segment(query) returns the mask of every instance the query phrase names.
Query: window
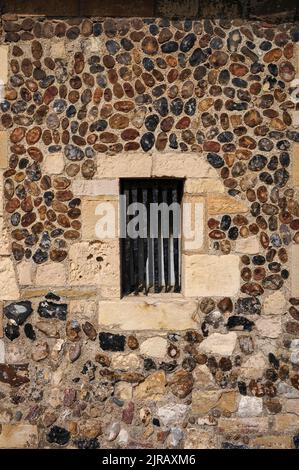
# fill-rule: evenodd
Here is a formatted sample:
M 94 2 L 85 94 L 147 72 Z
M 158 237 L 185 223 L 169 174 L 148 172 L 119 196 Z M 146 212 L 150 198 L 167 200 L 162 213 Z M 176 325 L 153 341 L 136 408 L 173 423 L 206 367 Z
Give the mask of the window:
M 157 293 L 180 292 L 181 286 L 181 219 L 180 208 L 183 191 L 183 179 L 167 179 L 161 178 L 159 179 L 125 179 L 121 180 L 120 214 L 121 218 L 121 249 L 122 295 Z

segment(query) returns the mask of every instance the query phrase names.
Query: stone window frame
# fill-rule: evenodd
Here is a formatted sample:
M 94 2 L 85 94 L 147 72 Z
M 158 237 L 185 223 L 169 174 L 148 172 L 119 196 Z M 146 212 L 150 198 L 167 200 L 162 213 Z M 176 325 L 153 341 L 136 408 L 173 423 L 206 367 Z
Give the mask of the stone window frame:
M 218 296 L 212 284 L 208 290 L 207 285 L 198 286 L 198 280 L 208 268 L 216 274 L 215 285 L 219 281 L 217 273 L 232 268 L 227 277 L 228 281 L 223 285 L 221 296 L 235 296 L 240 288 L 239 256 L 235 254 L 223 255 L 210 254 L 208 241 L 207 224 L 208 216 L 224 213 L 233 213 L 248 212 L 248 207 L 245 202 L 229 196 L 217 172 L 206 160 L 202 154 L 194 153 L 157 152 L 145 153 L 134 152 L 118 155 L 97 155 L 97 175 L 90 181 L 74 178 L 73 185 L 74 194 L 82 199 L 82 228 L 83 240 L 86 233 L 85 214 L 87 212 L 86 220 L 90 220 L 90 211 L 94 215 L 94 208 L 98 201 L 103 199 L 118 202 L 120 178 L 184 178 L 184 190 L 182 202 L 199 202 L 203 204 L 203 241 L 200 249 L 186 251 L 184 237 L 182 237 L 182 264 L 181 293 L 152 293 L 148 295 L 128 296 L 121 297 L 120 268 L 120 251 L 114 253 L 118 274 L 113 277 L 114 293 L 105 295 L 98 299 L 99 325 L 104 327 L 122 331 L 128 330 L 184 330 L 196 327 L 198 323 L 199 307 L 199 299 L 206 296 Z

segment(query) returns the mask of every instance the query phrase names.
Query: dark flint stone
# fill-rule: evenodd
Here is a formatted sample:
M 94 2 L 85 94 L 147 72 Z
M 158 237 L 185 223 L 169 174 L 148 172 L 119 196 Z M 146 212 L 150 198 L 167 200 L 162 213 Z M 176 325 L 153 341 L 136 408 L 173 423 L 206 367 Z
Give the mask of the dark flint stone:
M 142 149 L 146 152 L 150 150 L 153 146 L 155 141 L 155 137 L 153 133 L 152 132 L 148 132 L 143 135 L 140 142 L 141 144 Z
M 293 441 L 295 448 L 295 449 L 299 449 L 299 434 L 298 434 L 293 437 Z
M 53 426 L 50 431 L 47 435 L 47 441 L 50 443 L 54 443 L 60 445 L 64 445 L 68 443 L 70 439 L 70 432 L 66 430 L 67 429 L 57 426 Z
M 221 220 L 220 226 L 220 230 L 226 231 L 227 230 L 228 230 L 231 224 L 231 217 L 228 215 L 224 215 Z
M 164 43 L 161 47 L 161 49 L 163 53 L 172 53 L 177 51 L 178 49 L 178 43 L 174 41 L 170 41 L 166 43 Z
M 30 323 L 26 323 L 24 327 L 24 330 L 26 337 L 33 341 L 37 340 L 36 339 L 36 334 L 31 324 Z
M 97 439 L 98 438 L 89 438 L 91 439 L 85 438 L 79 438 L 75 440 L 74 439 L 74 443 L 78 449 L 96 449 L 100 448 L 100 444 Z
M 237 227 L 235 226 L 234 226 L 230 228 L 228 232 L 228 238 L 232 240 L 236 240 L 238 237 L 239 231 Z
M 285 186 L 289 178 L 289 173 L 285 168 L 281 168 L 281 169 L 276 170 L 274 174 L 274 183 L 275 183 L 277 187 L 281 188 Z
M 272 156 L 267 166 L 268 169 L 272 171 L 276 170 L 278 166 L 278 157 L 274 155 L 275 156 Z M 263 150 L 262 148 L 261 150 Z
M 237 87 L 242 88 L 247 88 L 248 85 L 246 81 L 240 78 L 233 78 L 232 80 L 232 84 Z
M 247 394 L 247 387 L 245 382 L 241 381 L 237 383 L 239 391 L 241 395 L 246 396 Z
M 49 206 L 51 205 L 54 198 L 54 193 L 51 191 L 46 191 L 43 196 L 44 198 L 45 203 L 48 207 Z
M 195 66 L 198 65 L 206 60 L 206 55 L 203 51 L 202 49 L 198 48 L 194 50 L 189 60 L 189 62 L 191 66 Z
M 99 120 L 97 121 L 96 121 L 90 125 L 90 131 L 92 132 L 96 131 L 98 132 L 103 131 L 107 128 L 108 124 L 106 120 Z
M 37 264 L 41 264 L 46 262 L 48 258 L 48 254 L 47 252 L 42 250 L 39 247 L 34 254 L 32 258 L 35 263 Z
M 52 292 L 50 292 L 46 294 L 45 298 L 49 300 L 61 301 L 59 300 L 61 299 L 60 296 L 57 295 Z
M 228 131 L 227 131 L 220 133 L 218 136 L 218 141 L 222 143 L 232 142 L 230 141 L 232 141 L 234 137 L 232 132 Z
M 244 315 L 250 314 L 259 315 L 261 314 L 261 304 L 258 298 L 248 297 L 244 297 L 246 298 L 239 298 L 236 303 L 235 308 L 236 313 Z
M 72 144 L 68 144 L 67 146 L 66 144 L 64 151 L 66 158 L 67 158 L 72 161 L 79 161 L 83 159 L 84 157 L 84 152 L 78 147 Z
M 289 153 L 285 152 L 281 152 L 280 156 L 279 157 L 280 164 L 284 167 L 288 167 L 290 164 L 290 158 Z
M 191 34 L 187 34 L 182 40 L 180 46 L 180 50 L 185 53 L 187 52 L 193 47 L 196 40 L 196 37 L 194 33 L 189 33 Z
M 11 341 L 12 341 L 20 336 L 19 326 L 11 324 L 7 324 L 5 328 L 4 327 L 5 336 Z M 0 380 L 1 382 L 1 378 Z
M 250 448 L 246 445 L 242 444 L 237 444 L 229 442 L 223 442 L 222 445 L 222 449 L 248 449 Z
M 17 325 L 22 325 L 33 311 L 31 302 L 29 301 L 22 301 L 18 302 L 12 303 L 4 307 L 4 313 L 7 318 L 14 321 Z
M 147 71 L 149 71 L 153 70 L 155 66 L 154 67 L 154 62 L 149 58 L 145 57 L 142 62 L 144 67 Z
M 156 114 L 152 115 L 151 115 L 147 117 L 146 117 L 145 121 L 145 125 L 148 131 L 155 131 L 156 128 L 159 122 L 159 116 Z
M 190 98 L 185 104 L 184 108 L 184 112 L 189 116 L 191 116 L 195 114 L 196 108 L 196 99 L 194 98 Z
M 60 320 L 66 320 L 67 312 L 67 304 L 59 304 L 49 301 L 46 300 L 39 303 L 38 309 L 37 311 L 41 318 L 57 318 Z
M 156 369 L 157 367 L 154 361 L 150 358 L 145 358 L 144 361 L 144 369 L 147 370 Z
M 242 316 L 230 316 L 228 320 L 227 325 L 226 325 L 229 330 L 231 330 L 235 328 L 242 327 L 244 331 L 251 331 L 255 323 Z
M 162 97 L 154 102 L 154 107 L 159 114 L 163 117 L 167 116 L 168 112 L 168 103 L 166 98 L 164 97 Z
M 253 156 L 251 160 L 249 162 L 248 166 L 251 171 L 259 171 L 263 169 L 267 163 L 267 159 L 265 156 L 261 155 L 258 154 L 258 155 Z
M 283 139 L 283 140 L 278 141 L 276 145 L 276 147 L 280 150 L 288 150 L 290 147 L 290 142 L 287 140 Z
M 273 180 L 272 175 L 266 172 L 262 172 L 259 176 L 260 181 L 264 182 L 264 183 L 269 185 L 273 184 Z
M 260 266 L 258 265 L 263 265 L 265 262 L 265 257 L 261 255 L 255 255 L 257 256 L 253 256 L 252 260 L 253 264 L 257 265 Z
M 273 353 L 269 353 L 268 358 L 270 364 L 277 370 L 279 369 L 280 362 L 279 361 Z
M 173 114 L 177 116 L 181 114 L 183 110 L 183 102 L 181 98 L 177 98 L 173 100 L 170 105 L 170 109 Z
M 268 69 L 271 74 L 272 75 L 276 77 L 278 74 L 278 68 L 276 64 L 271 63 L 271 64 L 268 65 Z
M 172 133 L 169 138 L 169 144 L 170 148 L 177 149 L 178 147 L 177 137 L 176 134 Z
M 99 340 L 101 349 L 105 351 L 114 351 L 112 352 L 120 351 L 124 351 L 125 346 L 126 338 L 124 335 L 114 334 L 105 332 L 101 332 L 100 334 L 99 332 Z
M 208 162 L 215 168 L 220 168 L 224 166 L 224 161 L 221 156 L 215 153 L 211 152 L 209 154 L 208 152 L 207 158 Z
M 171 372 L 176 369 L 178 365 L 176 360 L 172 360 L 174 361 L 166 362 L 168 363 L 164 362 L 160 363 L 159 368 L 160 369 L 164 370 L 167 374 L 167 372 Z
M 286 133 L 287 138 L 288 138 L 293 141 L 297 143 L 299 143 L 299 132 L 293 131 L 288 130 Z

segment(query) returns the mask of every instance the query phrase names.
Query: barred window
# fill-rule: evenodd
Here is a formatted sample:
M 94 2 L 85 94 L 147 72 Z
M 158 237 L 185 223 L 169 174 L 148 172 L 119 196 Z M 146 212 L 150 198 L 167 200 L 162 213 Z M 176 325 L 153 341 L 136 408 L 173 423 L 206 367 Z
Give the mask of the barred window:
M 121 236 L 121 267 L 122 295 L 157 293 L 180 292 L 181 288 L 181 213 L 180 208 L 183 191 L 183 179 L 168 179 L 160 178 L 158 179 L 122 179 L 120 187 L 121 196 L 120 200 Z

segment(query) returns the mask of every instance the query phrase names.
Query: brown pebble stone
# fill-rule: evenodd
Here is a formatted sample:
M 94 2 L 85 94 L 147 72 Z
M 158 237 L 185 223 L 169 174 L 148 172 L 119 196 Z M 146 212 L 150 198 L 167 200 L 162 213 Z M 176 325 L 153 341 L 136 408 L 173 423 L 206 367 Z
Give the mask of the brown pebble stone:
M 276 48 L 272 49 L 265 54 L 263 58 L 266 63 L 276 62 L 281 58 L 282 54 L 282 50 L 279 48 Z

